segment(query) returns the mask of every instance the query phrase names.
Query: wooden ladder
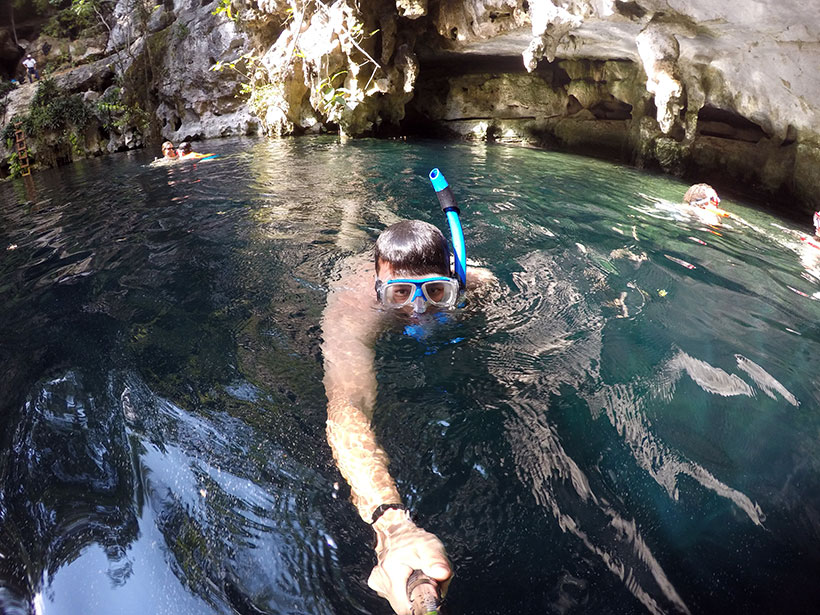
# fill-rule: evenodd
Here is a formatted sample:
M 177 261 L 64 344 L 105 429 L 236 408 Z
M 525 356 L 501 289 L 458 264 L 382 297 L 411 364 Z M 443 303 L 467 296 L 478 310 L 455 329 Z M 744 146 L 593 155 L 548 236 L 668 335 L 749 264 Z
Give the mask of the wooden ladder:
M 14 125 L 15 131 L 15 142 L 21 176 L 30 176 L 31 172 L 30 163 L 28 156 L 28 152 L 24 133 L 22 129 L 22 121 L 16 121 Z

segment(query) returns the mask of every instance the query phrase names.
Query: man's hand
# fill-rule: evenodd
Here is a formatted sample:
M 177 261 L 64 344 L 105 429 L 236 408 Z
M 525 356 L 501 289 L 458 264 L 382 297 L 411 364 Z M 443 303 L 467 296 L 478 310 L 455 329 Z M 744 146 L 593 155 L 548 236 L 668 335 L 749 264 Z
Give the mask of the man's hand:
M 369 578 L 368 585 L 380 595 L 388 600 L 397 615 L 411 615 L 411 605 L 407 596 L 407 581 L 413 570 L 417 569 L 439 582 L 443 596 L 453 574 L 442 543 L 436 536 L 418 527 L 411 521 L 408 512 L 401 510 L 390 509 L 381 516 L 374 526 L 377 536 L 376 550 L 378 561 Z

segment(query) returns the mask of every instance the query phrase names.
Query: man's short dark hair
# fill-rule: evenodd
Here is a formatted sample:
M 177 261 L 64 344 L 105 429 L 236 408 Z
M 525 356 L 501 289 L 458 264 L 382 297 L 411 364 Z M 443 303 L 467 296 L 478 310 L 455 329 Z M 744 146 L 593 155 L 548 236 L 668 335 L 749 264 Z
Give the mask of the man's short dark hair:
M 418 220 L 406 220 L 392 225 L 382 232 L 376 242 L 374 250 L 375 263 L 377 272 L 380 260 L 388 262 L 395 272 L 402 272 L 408 275 L 420 275 L 434 272 L 446 276 L 450 274 L 450 256 L 447 240 L 439 229 L 430 223 Z

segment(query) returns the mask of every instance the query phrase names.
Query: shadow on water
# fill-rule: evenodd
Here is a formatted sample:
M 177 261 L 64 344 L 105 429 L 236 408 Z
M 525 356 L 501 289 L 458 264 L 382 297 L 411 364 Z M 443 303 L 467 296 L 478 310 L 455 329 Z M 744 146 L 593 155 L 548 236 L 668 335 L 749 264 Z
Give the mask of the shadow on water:
M 31 186 L 0 185 L 0 420 L 2 427 L 0 514 L 0 611 L 11 613 L 383 613 L 388 607 L 364 585 L 372 563 L 372 533 L 357 517 L 325 444 L 320 325 L 327 287 L 344 257 L 365 251 L 382 228 L 403 217 L 443 223 L 425 176 L 434 165 L 444 169 L 460 200 L 469 254 L 493 270 L 499 283 L 455 314 L 412 334 L 399 326 L 386 332 L 377 346 L 379 389 L 375 428 L 391 459 L 400 490 L 421 524 L 442 538 L 457 570 L 448 600 L 451 613 L 594 613 L 809 612 L 820 598 L 813 582 L 820 570 L 818 415 L 818 262 L 795 230 L 740 203 L 723 202 L 735 215 L 718 227 L 693 218 L 676 205 L 685 185 L 597 161 L 503 147 L 362 141 L 346 145 L 322 138 L 278 141 L 219 141 L 220 158 L 206 163 L 149 167 L 146 153 L 114 156 L 41 173 Z

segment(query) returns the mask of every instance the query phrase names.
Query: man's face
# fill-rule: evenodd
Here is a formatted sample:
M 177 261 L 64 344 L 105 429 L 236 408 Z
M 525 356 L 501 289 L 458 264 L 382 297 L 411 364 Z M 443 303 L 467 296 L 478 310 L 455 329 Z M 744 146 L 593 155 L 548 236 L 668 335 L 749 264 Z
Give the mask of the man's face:
M 439 309 L 436 303 L 445 303 L 451 307 L 459 290 L 449 278 L 436 271 L 421 272 L 410 275 L 400 271 L 396 271 L 389 262 L 380 259 L 377 271 L 377 279 L 381 281 L 383 295 L 389 294 L 390 303 L 402 306 L 397 309 L 408 314 L 425 312 L 429 308 Z M 391 284 L 388 289 L 388 282 L 395 279 L 418 280 L 432 280 L 424 285 L 424 293 L 429 301 L 422 296 L 418 296 L 417 288 L 410 284 Z M 407 305 L 400 305 L 412 299 Z M 448 297 L 452 303 L 447 303 Z

